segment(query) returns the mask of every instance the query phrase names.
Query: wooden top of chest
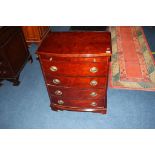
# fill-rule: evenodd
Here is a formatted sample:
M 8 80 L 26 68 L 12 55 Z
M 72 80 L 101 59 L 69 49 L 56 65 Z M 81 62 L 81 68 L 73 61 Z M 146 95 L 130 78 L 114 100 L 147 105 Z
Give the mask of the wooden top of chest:
M 51 32 L 43 41 L 38 49 L 37 53 L 40 54 L 50 54 L 54 56 L 67 57 L 89 57 L 106 56 L 110 56 L 111 54 L 111 36 L 110 32 Z

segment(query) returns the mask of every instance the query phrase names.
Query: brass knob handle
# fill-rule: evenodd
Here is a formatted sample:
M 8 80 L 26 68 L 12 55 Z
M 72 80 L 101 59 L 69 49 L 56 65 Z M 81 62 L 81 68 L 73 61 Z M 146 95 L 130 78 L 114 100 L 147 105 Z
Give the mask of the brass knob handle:
M 95 73 L 98 71 L 97 67 L 92 67 L 91 69 L 90 67 L 90 72 Z
M 64 105 L 64 101 L 62 100 L 58 100 L 58 104 L 62 105 L 63 103 Z
M 91 86 L 95 86 L 99 83 L 95 80 L 92 80 L 90 83 Z
M 93 97 L 97 96 L 97 93 L 96 92 L 92 92 L 90 95 Z
M 96 106 L 98 104 L 96 102 L 92 102 L 91 105 L 92 106 Z
M 2 62 L 0 60 L 0 65 L 2 65 Z
M 55 84 L 59 84 L 60 82 L 60 80 L 58 79 L 53 79 L 53 83 Z
M 50 61 L 54 60 L 53 59 L 52 56 L 49 60 Z
M 60 90 L 56 90 L 55 93 L 57 95 L 62 95 L 62 92 Z
M 51 66 L 50 69 L 50 70 L 54 72 L 58 70 L 59 69 L 55 66 Z

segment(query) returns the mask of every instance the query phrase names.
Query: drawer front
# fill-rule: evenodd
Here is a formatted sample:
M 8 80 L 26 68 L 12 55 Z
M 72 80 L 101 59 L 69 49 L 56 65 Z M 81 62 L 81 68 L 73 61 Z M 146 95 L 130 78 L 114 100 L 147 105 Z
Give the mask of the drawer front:
M 78 89 L 68 88 L 60 87 L 48 86 L 49 93 L 52 97 L 53 96 L 61 98 L 65 98 L 80 99 L 103 99 L 106 93 L 106 89 Z
M 43 68 L 44 72 L 50 74 L 54 76 L 58 75 L 59 77 L 60 75 L 67 76 L 107 76 L 108 72 L 108 67 L 107 63 L 93 63 L 79 62 L 81 63 L 73 62 L 68 63 L 66 62 L 56 62 L 52 61 L 52 62 L 45 61 L 41 61 Z
M 108 63 L 110 58 L 111 57 L 106 56 L 102 57 L 87 57 L 89 58 L 85 57 L 59 57 L 53 56 L 49 54 L 39 54 L 39 56 L 41 60 L 52 61 L 67 61 L 82 62 L 99 62 Z
M 49 75 L 51 74 L 47 74 L 45 75 L 46 79 L 46 83 L 49 85 L 58 86 L 70 87 L 83 88 L 106 88 L 107 82 L 107 78 L 105 77 L 70 77 L 54 76 Z
M 81 100 L 74 100 L 66 99 L 62 99 L 55 97 L 51 97 L 51 103 L 54 104 L 64 106 L 78 107 L 85 108 L 93 108 L 102 107 L 106 108 L 106 104 L 105 99 L 99 100 L 89 100 L 85 99 Z

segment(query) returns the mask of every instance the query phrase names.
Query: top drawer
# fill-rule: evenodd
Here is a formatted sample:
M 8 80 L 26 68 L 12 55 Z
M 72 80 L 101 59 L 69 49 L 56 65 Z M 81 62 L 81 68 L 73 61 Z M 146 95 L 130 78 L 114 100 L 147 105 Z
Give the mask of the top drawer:
M 51 54 L 39 54 L 39 56 L 41 60 L 54 61 L 61 61 L 76 62 L 99 62 L 108 63 L 110 58 L 109 56 L 95 57 L 58 57 L 54 56 Z
M 89 62 L 76 62 L 58 61 L 52 61 L 50 62 L 45 60 L 41 60 L 42 68 L 45 74 L 47 73 L 49 74 L 61 76 L 107 76 L 108 72 L 108 63 L 106 62 L 91 63 Z

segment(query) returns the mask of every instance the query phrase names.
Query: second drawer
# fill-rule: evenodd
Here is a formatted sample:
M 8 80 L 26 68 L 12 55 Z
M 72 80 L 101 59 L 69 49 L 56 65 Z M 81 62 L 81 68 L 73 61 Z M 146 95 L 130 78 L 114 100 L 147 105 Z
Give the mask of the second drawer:
M 68 87 L 85 88 L 106 88 L 107 81 L 107 77 L 69 77 L 55 76 L 51 76 L 50 74 L 46 74 L 48 75 L 45 75 L 47 85 L 52 85 L 59 86 Z

